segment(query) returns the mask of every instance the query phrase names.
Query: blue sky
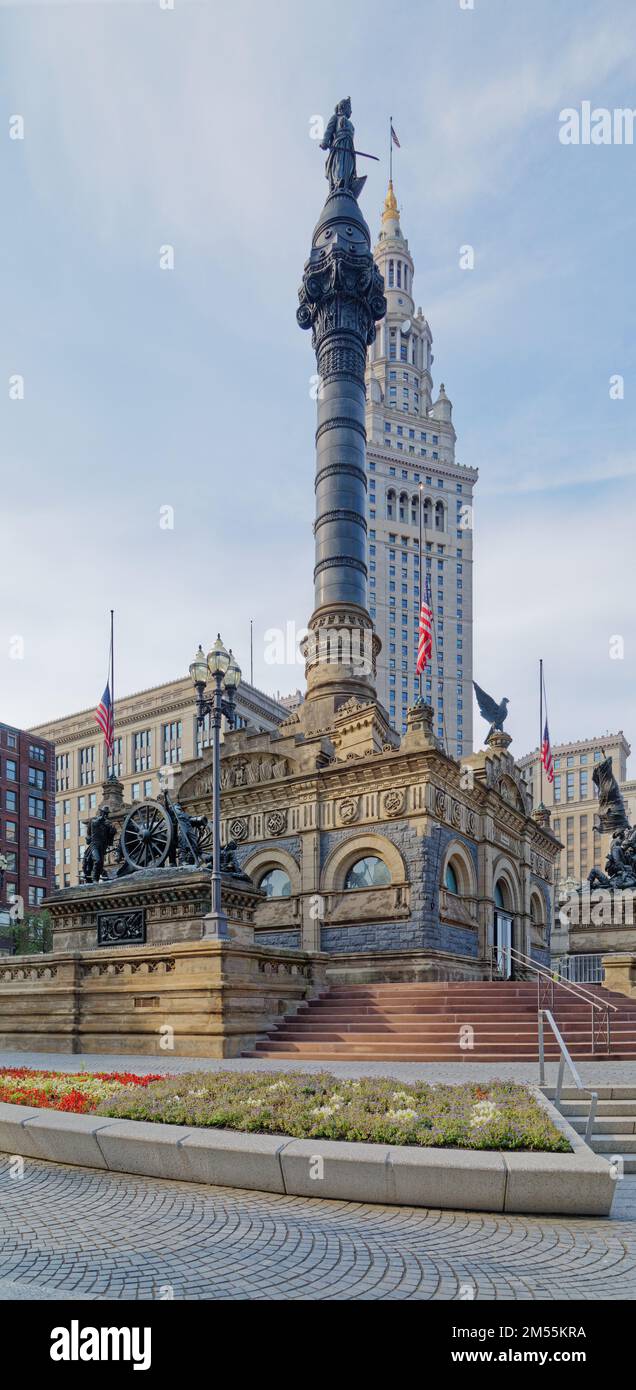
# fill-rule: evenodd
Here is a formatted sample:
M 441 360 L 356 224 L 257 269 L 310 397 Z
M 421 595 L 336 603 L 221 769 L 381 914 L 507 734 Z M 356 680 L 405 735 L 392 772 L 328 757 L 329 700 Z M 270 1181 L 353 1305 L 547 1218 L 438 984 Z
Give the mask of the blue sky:
M 436 384 L 443 380 L 454 404 L 459 460 L 481 470 L 476 497 L 476 678 L 511 701 L 509 724 L 518 756 L 537 743 L 537 663 L 545 659 L 553 741 L 621 728 L 635 738 L 633 556 L 635 502 L 634 246 L 636 146 L 564 146 L 558 139 L 560 110 L 588 101 L 611 110 L 635 102 L 636 11 L 631 1 L 479 0 L 467 11 L 455 0 L 364 0 L 218 4 L 146 1 L 0 4 L 4 56 L 2 116 L 23 115 L 24 139 L 3 141 L 2 373 L 24 375 L 24 400 L 0 392 L 2 439 L 0 582 L 0 718 L 23 726 L 93 704 L 104 687 L 109 607 L 117 609 L 117 689 L 129 693 L 185 672 L 195 646 L 221 632 L 248 671 L 250 617 L 255 621 L 255 682 L 271 692 L 302 685 L 302 669 L 265 662 L 265 632 L 292 622 L 302 628 L 312 608 L 313 402 L 310 397 L 311 347 L 295 323 L 298 284 L 324 194 L 323 156 L 309 136 L 310 120 L 350 92 L 359 145 L 383 157 L 370 173 L 361 202 L 374 234 L 385 191 L 389 113 L 401 139 L 393 170 L 404 226 L 416 263 L 415 294 L 433 328 Z M 459 268 L 459 247 L 475 247 L 474 271 Z M 174 246 L 174 271 L 159 268 L 159 248 Z M 624 400 L 610 400 L 609 380 L 624 376 Z M 174 506 L 174 530 L 160 528 L 160 508 Z M 624 640 L 623 659 L 610 659 L 610 639 Z M 24 656 L 12 658 L 14 636 L 23 638 Z

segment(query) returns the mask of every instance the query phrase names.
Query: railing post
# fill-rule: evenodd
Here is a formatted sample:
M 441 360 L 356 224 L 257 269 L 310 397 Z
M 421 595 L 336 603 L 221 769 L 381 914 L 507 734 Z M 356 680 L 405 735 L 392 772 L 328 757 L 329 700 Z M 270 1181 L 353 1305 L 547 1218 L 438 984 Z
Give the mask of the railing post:
M 588 1118 L 585 1133 L 585 1142 L 589 1144 L 592 1136 L 593 1129 L 596 1112 L 598 1097 L 598 1093 L 593 1090 L 590 1094 L 590 1102 Z
M 544 1039 L 544 1024 L 542 1011 L 538 1008 L 538 1039 L 539 1061 L 539 1086 L 545 1086 L 545 1062 Z
M 560 1103 L 565 1064 L 565 1059 L 561 1053 L 557 1078 L 557 1083 L 555 1095 L 555 1103 L 558 1107 Z

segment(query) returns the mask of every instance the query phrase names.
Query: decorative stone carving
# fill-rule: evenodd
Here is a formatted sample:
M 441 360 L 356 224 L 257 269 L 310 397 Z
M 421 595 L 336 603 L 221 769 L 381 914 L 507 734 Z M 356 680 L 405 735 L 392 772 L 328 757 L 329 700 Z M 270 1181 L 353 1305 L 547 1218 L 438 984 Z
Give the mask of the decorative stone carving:
M 446 796 L 444 791 L 440 789 L 436 789 L 435 796 L 435 810 L 436 814 L 440 819 L 444 819 L 446 815 Z
M 124 943 L 145 943 L 145 916 L 144 909 L 127 912 L 119 912 L 97 913 L 97 945 L 102 946 Z
M 461 804 L 457 801 L 453 801 L 451 805 L 451 821 L 456 828 L 461 828 L 462 818 L 462 809 Z
M 467 815 L 467 830 L 470 835 L 475 835 L 477 827 L 477 818 L 475 812 L 469 809 Z
M 287 811 L 276 810 L 270 813 L 266 817 L 266 827 L 267 831 L 270 835 L 275 836 L 282 834 L 285 830 L 287 825 Z
M 401 789 L 392 789 L 385 794 L 383 804 L 385 813 L 390 816 L 396 816 L 403 812 L 405 807 L 405 792 Z
M 342 823 L 347 824 L 351 824 L 357 819 L 359 812 L 359 798 L 355 797 L 347 797 L 342 800 L 339 805 L 339 816 Z
M 229 839 L 236 841 L 241 841 L 247 838 L 248 832 L 248 822 L 247 818 L 241 817 L 237 817 L 230 821 L 229 826 Z

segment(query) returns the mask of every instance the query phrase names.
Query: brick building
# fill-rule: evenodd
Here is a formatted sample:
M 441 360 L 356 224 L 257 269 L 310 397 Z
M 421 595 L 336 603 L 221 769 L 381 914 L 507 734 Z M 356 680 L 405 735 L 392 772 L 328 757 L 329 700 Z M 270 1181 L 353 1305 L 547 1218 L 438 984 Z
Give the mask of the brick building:
M 0 897 L 0 907 L 5 907 L 18 897 L 22 899 L 25 911 L 36 908 L 53 887 L 54 871 L 55 777 L 54 746 L 46 740 L 0 722 L 0 853 L 4 867 L 4 884 Z

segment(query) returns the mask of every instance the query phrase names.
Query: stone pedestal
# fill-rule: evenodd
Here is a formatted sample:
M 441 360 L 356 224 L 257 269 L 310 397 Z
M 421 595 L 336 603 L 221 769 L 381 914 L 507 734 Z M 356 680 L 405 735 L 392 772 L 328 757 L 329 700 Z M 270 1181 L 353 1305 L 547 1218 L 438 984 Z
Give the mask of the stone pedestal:
M 6 1048 L 48 1051 L 227 1057 L 238 1055 L 271 1029 L 277 1019 L 325 987 L 324 959 L 295 950 L 272 950 L 254 945 L 253 912 L 263 896 L 250 880 L 226 874 L 222 882 L 222 902 L 229 921 L 229 940 L 206 939 L 205 926 L 210 907 L 210 875 L 197 867 L 137 872 L 127 878 L 55 891 L 46 902 L 54 921 L 54 950 L 45 956 L 13 957 L 0 964 L 0 1044 Z
M 604 956 L 602 962 L 604 970 L 604 984 L 607 989 L 621 993 L 631 997 L 636 997 L 636 954 L 630 953 L 618 953 Z

